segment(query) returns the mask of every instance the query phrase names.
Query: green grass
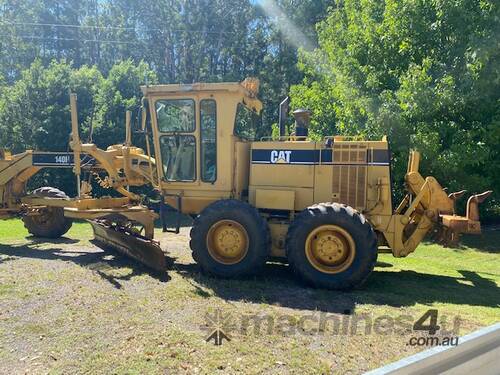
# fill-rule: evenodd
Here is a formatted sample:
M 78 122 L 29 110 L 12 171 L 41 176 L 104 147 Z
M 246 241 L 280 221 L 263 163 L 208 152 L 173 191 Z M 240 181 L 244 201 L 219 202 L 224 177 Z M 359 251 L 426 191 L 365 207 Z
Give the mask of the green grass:
M 367 293 L 363 294 L 368 302 L 372 297 L 378 304 L 383 303 L 389 306 L 413 306 L 422 310 L 432 306 L 449 315 L 461 315 L 474 320 L 481 324 L 492 324 L 498 321 L 498 309 L 500 302 L 499 288 L 500 280 L 500 244 L 500 232 L 489 231 L 484 234 L 482 241 L 485 247 L 475 247 L 463 246 L 458 249 L 444 248 L 435 244 L 422 244 L 415 253 L 405 258 L 396 259 L 389 254 L 381 254 L 378 261 L 391 266 L 377 269 L 367 287 Z M 469 244 L 473 241 L 466 238 L 465 243 Z M 372 293 L 378 294 L 375 298 Z M 498 250 L 493 250 L 496 245 Z
M 188 228 L 183 228 L 180 235 L 156 233 L 172 259 L 167 274 L 157 275 L 127 259 L 102 252 L 91 243 L 92 231 L 87 223 L 75 223 L 65 238 L 48 243 L 30 237 L 19 220 L 0 221 L 0 367 L 9 373 L 162 373 L 316 373 L 343 372 L 359 373 L 378 367 L 423 349 L 406 345 L 413 333 L 411 324 L 429 309 L 438 309 L 439 324 L 448 330 L 457 316 L 460 320 L 460 335 L 497 322 L 500 302 L 500 231 L 486 231 L 482 237 L 465 238 L 460 249 L 446 249 L 430 243 L 423 244 L 407 258 L 397 259 L 388 254 L 381 254 L 374 272 L 364 287 L 353 292 L 338 292 L 312 289 L 301 284 L 285 265 L 270 262 L 259 277 L 243 280 L 222 280 L 202 275 L 192 260 L 188 246 Z M 334 331 L 332 318 L 341 321 L 366 317 L 373 323 L 380 318 L 396 320 L 407 316 L 407 325 L 381 333 L 373 331 L 363 335 L 363 328 L 355 334 Z M 219 310 L 236 325 L 227 329 L 232 340 L 219 347 L 204 341 L 208 331 L 206 316 Z M 258 333 L 253 325 L 245 333 L 238 324 L 245 316 L 264 316 L 274 322 L 271 331 L 267 325 Z M 314 320 L 301 326 L 301 318 L 317 319 L 323 316 L 330 320 L 321 330 Z
M 22 221 L 17 219 L 9 219 L 7 220 L 0 221 L 0 243 L 3 243 L 4 241 L 24 239 L 26 237 L 30 236 L 24 225 Z M 91 239 L 92 237 L 92 231 L 90 226 L 85 222 L 77 222 L 79 221 L 73 223 L 73 226 L 67 234 L 68 237 L 72 238 Z

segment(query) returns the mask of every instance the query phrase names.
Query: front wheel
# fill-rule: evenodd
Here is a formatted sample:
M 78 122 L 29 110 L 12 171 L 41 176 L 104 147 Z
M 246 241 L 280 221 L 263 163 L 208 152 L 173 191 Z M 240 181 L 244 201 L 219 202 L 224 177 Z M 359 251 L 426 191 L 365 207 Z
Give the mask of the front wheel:
M 24 226 L 25 226 L 29 233 L 36 237 L 50 238 L 52 239 L 61 237 L 72 227 L 72 221 L 64 216 L 64 212 L 63 208 L 57 207 L 46 207 L 38 210 L 37 215 L 28 215 L 23 217 Z M 70 199 L 63 191 L 50 187 L 43 187 L 32 191 L 34 192 L 30 195 L 34 197 L 45 198 Z
M 190 245 L 194 259 L 201 267 L 204 272 L 213 275 L 227 278 L 247 276 L 256 273 L 264 264 L 269 257 L 270 249 L 270 235 L 268 225 L 256 209 L 247 203 L 236 200 L 222 200 L 211 204 L 200 213 L 195 220 L 190 234 L 191 238 Z
M 290 226 L 287 236 L 286 243 L 287 258 L 291 266 L 298 275 L 309 284 L 320 288 L 344 290 L 354 288 L 363 284 L 373 270 L 377 257 L 377 238 L 371 226 L 362 215 L 351 207 L 335 203 L 323 203 L 309 207 L 300 213 Z

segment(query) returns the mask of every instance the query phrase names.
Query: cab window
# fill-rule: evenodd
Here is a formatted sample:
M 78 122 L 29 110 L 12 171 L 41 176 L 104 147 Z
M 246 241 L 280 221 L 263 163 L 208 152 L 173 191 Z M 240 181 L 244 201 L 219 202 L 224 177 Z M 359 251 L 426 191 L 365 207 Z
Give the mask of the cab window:
M 157 120 L 160 133 L 161 132 L 193 132 L 195 129 L 195 102 L 191 99 L 171 99 L 169 100 L 158 100 L 155 105 L 156 107 Z
M 155 107 L 159 131 L 166 134 L 161 135 L 160 140 L 160 147 L 164 174 L 164 178 L 168 181 L 196 181 L 196 139 L 194 134 L 189 134 L 195 132 L 195 103 L 193 99 L 162 99 L 155 102 Z
M 210 99 L 208 100 L 201 100 L 200 105 L 201 144 L 201 179 L 205 182 L 213 182 L 217 179 L 216 151 L 216 137 L 217 123 L 216 104 L 215 100 Z
M 196 144 L 195 137 L 191 135 L 173 135 L 171 136 L 163 136 L 160 138 L 160 142 L 164 175 L 167 181 L 193 181 L 196 179 L 195 168 L 195 162 Z
M 255 140 L 258 134 L 257 133 L 260 127 L 261 121 L 260 115 L 256 112 L 247 107 L 240 102 L 237 107 L 234 130 L 234 134 L 239 137 L 248 140 Z

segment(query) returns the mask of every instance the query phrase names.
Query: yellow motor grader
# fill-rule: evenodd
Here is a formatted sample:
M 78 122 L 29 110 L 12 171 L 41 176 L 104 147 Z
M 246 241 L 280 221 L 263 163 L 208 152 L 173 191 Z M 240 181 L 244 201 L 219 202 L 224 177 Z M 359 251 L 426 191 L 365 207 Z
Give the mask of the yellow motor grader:
M 396 258 L 411 254 L 431 229 L 437 229 L 442 243 L 456 242 L 460 233 L 480 234 L 478 205 L 492 192 L 474 195 L 468 199 L 466 217 L 455 214 L 455 203 L 465 192 L 447 194 L 434 177 L 423 178 L 418 171 L 420 155 L 415 151 L 411 151 L 405 181 L 408 194 L 397 207 L 393 208 L 389 143 L 385 137 L 376 141 L 334 136 L 315 141 L 308 138 L 310 111 L 295 110 L 295 130 L 291 136 L 285 136 L 283 125 L 278 139 L 266 138 L 254 140 L 263 104 L 257 99 L 258 80 L 247 79 L 240 83 L 205 83 L 144 86 L 139 130 L 145 137 L 145 150 L 131 145 L 131 113 L 126 112 L 126 142 L 101 149 L 92 144 L 82 143 L 79 137 L 76 95 L 70 96 L 72 126 L 71 153 L 27 151 L 14 156 L 3 150 L 0 155 L 0 219 L 21 215 L 29 232 L 36 236 L 52 238 L 64 235 L 71 225 L 71 219 L 88 219 L 93 226 L 96 239 L 157 270 L 165 269 L 165 255 L 153 237 L 155 218 L 161 217 L 163 230 L 167 231 L 167 207 L 173 207 L 178 213 L 194 216 L 190 242 L 193 258 L 206 273 L 228 278 L 255 274 L 266 261 L 274 257 L 284 258 L 301 278 L 314 286 L 333 289 L 348 289 L 361 285 L 373 270 L 379 251 L 391 252 Z M 44 187 L 26 195 L 26 182 L 42 168 L 65 168 L 72 168 L 77 178 L 78 194 L 72 199 L 57 189 Z M 141 203 L 141 197 L 129 188 L 150 184 L 161 197 L 159 215 Z M 116 190 L 122 197 L 92 198 L 91 182 L 81 176 L 95 178 L 101 187 Z M 284 106 L 280 106 L 280 120 L 285 116 Z M 173 232 L 180 232 L 178 223 Z

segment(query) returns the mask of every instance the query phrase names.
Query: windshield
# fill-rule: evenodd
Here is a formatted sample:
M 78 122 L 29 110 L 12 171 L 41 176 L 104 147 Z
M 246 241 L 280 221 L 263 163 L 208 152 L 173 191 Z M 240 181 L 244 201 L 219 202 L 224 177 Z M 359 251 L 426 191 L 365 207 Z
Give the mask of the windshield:
M 158 100 L 156 103 L 156 109 L 158 125 L 160 132 L 193 132 L 195 128 L 195 102 L 191 99 L 172 99 L 168 100 Z

